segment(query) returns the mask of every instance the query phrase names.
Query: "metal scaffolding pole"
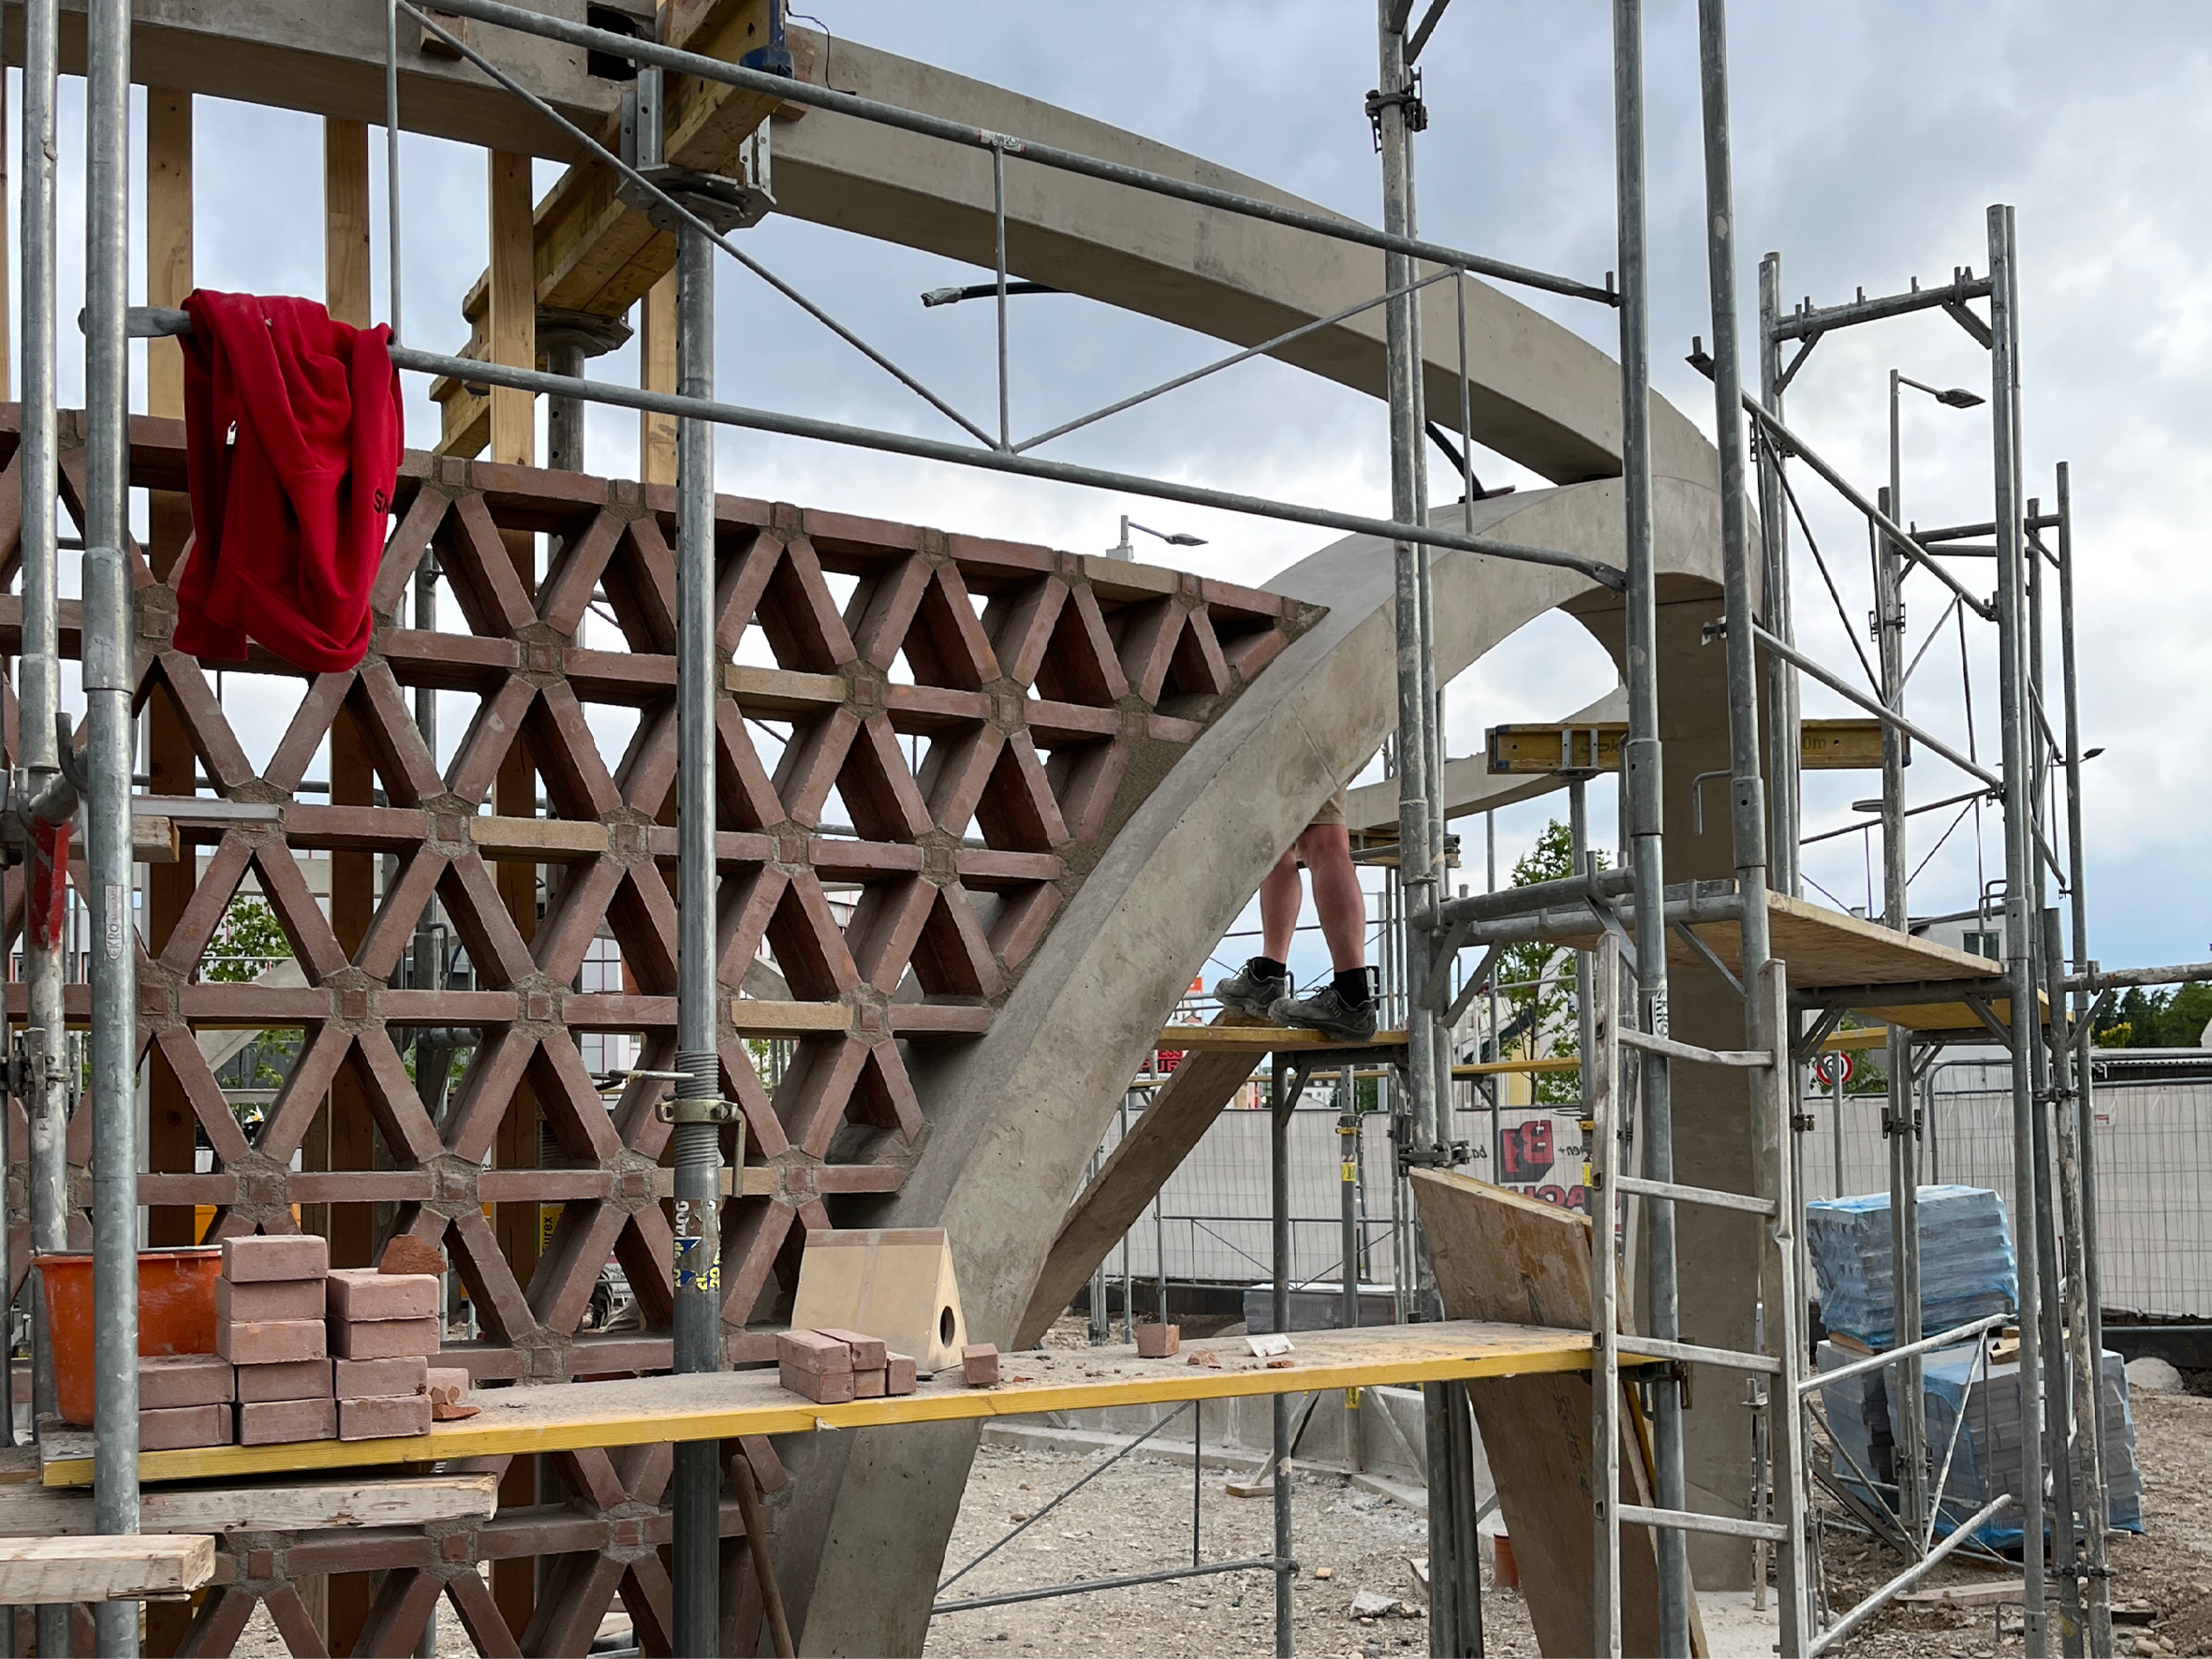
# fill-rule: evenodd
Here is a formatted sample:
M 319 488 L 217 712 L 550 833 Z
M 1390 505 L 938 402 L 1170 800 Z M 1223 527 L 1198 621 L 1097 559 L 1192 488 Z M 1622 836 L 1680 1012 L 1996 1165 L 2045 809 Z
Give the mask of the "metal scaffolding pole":
M 1430 727 L 1433 711 L 1423 665 L 1433 658 L 1433 634 L 1423 606 L 1430 551 L 1402 538 L 1394 542 L 1395 651 L 1400 852 L 1399 885 L 1403 899 L 1408 1064 L 1413 1160 L 1434 1162 L 1439 1152 L 1441 1090 L 1438 1073 L 1434 1013 L 1422 991 L 1430 977 L 1434 939 L 1427 924 L 1440 892 L 1431 833 Z M 1393 518 L 1402 523 L 1418 523 L 1423 511 L 1419 493 L 1422 445 L 1414 297 L 1402 291 L 1385 309 Z M 1406 237 L 1410 213 L 1408 110 L 1416 95 L 1404 59 L 1403 20 L 1394 0 L 1379 0 L 1379 90 L 1372 103 L 1382 157 L 1384 229 L 1393 238 Z M 1385 253 L 1385 288 L 1403 291 L 1413 277 L 1408 257 L 1394 249 Z
M 710 1108 L 720 1098 L 717 1028 L 715 819 L 715 702 L 716 697 L 715 486 L 712 425 L 693 418 L 679 422 L 677 435 L 679 907 L 677 1119 L 674 1128 L 675 1194 L 685 1216 L 674 1268 L 674 1369 L 681 1373 L 718 1371 L 720 1363 L 720 1134 Z M 718 1442 L 681 1444 L 675 1453 L 673 1581 L 675 1652 L 690 1657 L 719 1652 L 719 1494 Z M 679 387 L 686 397 L 711 398 L 714 374 L 713 243 L 694 228 L 678 232 L 677 340 Z
M 139 1529 L 138 1250 L 137 994 L 132 907 L 131 785 L 133 753 L 132 584 L 126 561 L 128 365 L 126 328 L 129 198 L 130 0 L 90 0 L 87 7 L 86 320 L 85 405 L 87 476 L 82 577 L 82 675 L 89 727 L 87 818 L 94 927 L 91 1016 L 95 1271 L 95 1360 L 101 1381 L 96 1407 L 95 1519 L 101 1534 L 135 1534 Z M 99 1652 L 132 1659 L 140 1651 L 140 1612 L 135 1603 L 102 1603 L 94 1609 Z
M 1920 1246 L 1917 1208 L 1919 1161 L 1910 1033 L 1893 1020 L 1884 1045 L 1887 1099 L 1882 1124 L 1888 1163 L 1895 1344 L 1906 1345 L 1921 1336 Z M 1910 934 L 1904 777 L 1907 741 L 1898 727 L 1882 726 L 1882 779 L 1883 923 Z M 1891 1404 L 1897 1428 L 1896 1459 L 1899 1505 L 1909 1536 L 1920 1537 L 1927 1512 L 1924 1417 L 1921 1363 L 1916 1356 L 1901 1362 Z M 1904 706 L 1905 608 L 1901 591 L 1904 565 L 1892 540 L 1877 535 L 1875 608 L 1880 689 L 1883 702 L 1901 713 Z M 1892 369 L 1889 387 L 1889 484 L 1882 492 L 1881 507 L 1893 519 L 1901 513 L 1900 375 Z
M 2067 1231 L 2077 1252 L 2077 1276 L 2082 1302 L 2074 1341 L 2086 1350 L 2091 1376 L 2087 1413 L 2077 1431 L 2091 1436 L 2091 1479 L 2085 1504 L 2090 1652 L 2101 1658 L 2113 1652 L 2108 1549 L 2108 1488 L 2103 1461 L 2105 1402 L 2101 1381 L 2103 1344 L 2095 1137 L 2088 1010 L 2095 998 L 2086 988 L 2076 992 L 2071 1010 L 2071 1099 L 2062 1092 L 2057 1108 L 2071 1125 L 2075 1150 L 2074 1180 L 2079 1191 L 2079 1220 L 2070 1219 Z M 2081 809 L 2081 744 L 2073 596 L 2073 556 L 2070 464 L 2061 461 L 2057 467 L 2059 599 L 2069 868 L 2073 972 L 2088 974 L 2085 852 Z
M 1766 688 L 1771 772 L 1768 781 L 1768 845 L 1771 887 L 1788 896 L 1800 895 L 1799 869 L 1801 738 L 1796 679 L 1786 662 L 1777 658 L 1768 664 Z M 1763 436 L 1757 446 L 1762 556 L 1762 606 L 1770 633 L 1795 646 L 1789 558 L 1788 515 L 1784 492 L 1785 454 Z M 1761 404 L 1777 422 L 1784 418 L 1785 376 L 1776 330 L 1781 312 L 1780 255 L 1769 252 L 1760 265 Z
M 1271 1330 L 1279 1334 L 1289 1330 L 1289 1279 L 1291 1271 L 1289 1207 L 1289 1130 L 1299 1087 L 1285 1083 L 1290 1073 L 1290 1055 L 1277 1052 L 1270 1058 L 1270 1143 Z M 1291 1442 L 1289 1395 L 1277 1392 L 1271 1398 L 1271 1423 L 1275 1615 L 1275 1650 L 1279 1659 L 1289 1659 L 1293 1651 L 1293 1586 L 1296 1564 L 1291 1556 Z
M 2048 1647 L 2043 1542 L 2045 1527 L 2042 1386 L 2041 1274 L 2033 1233 L 2038 1192 L 2032 1051 L 2040 1040 L 2028 899 L 2033 888 L 2033 813 L 2026 667 L 2018 406 L 2017 327 L 2013 209 L 1996 204 L 1987 213 L 1991 291 L 1993 468 L 1999 635 L 1999 700 L 2003 744 L 2005 868 L 2005 966 L 2011 1007 L 2011 1054 L 2015 1172 L 2015 1212 L 2026 1238 L 2018 1250 L 2022 1465 L 2020 1501 L 2024 1538 L 2025 1645 L 2029 1659 L 2046 1659 Z

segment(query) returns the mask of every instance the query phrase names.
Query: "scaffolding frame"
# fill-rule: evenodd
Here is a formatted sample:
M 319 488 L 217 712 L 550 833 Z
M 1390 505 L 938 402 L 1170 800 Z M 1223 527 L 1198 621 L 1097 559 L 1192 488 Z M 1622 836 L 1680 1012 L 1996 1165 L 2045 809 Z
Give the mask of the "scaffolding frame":
M 596 402 L 679 418 L 680 775 L 684 780 L 678 1190 L 699 1228 L 675 1285 L 679 1369 L 713 1369 L 719 1158 L 713 998 L 713 427 L 716 424 L 1117 491 L 1382 538 L 1394 548 L 1398 675 L 1399 876 L 1392 893 L 1408 1021 L 1400 1164 L 1458 1162 L 1446 1134 L 1452 1063 L 1440 968 L 1447 928 L 1474 912 L 1445 897 L 1442 687 L 1437 683 L 1431 564 L 1438 549 L 1567 567 L 1625 595 L 1630 637 L 1629 736 L 1622 751 L 1630 941 L 1607 932 L 1592 967 L 1594 1174 L 1607 1171 L 1633 1118 L 1644 1172 L 1603 1181 L 1604 1216 L 1619 1193 L 1641 1199 L 1650 1335 L 1638 1346 L 1685 1363 L 1742 1363 L 1750 1358 L 1680 1342 L 1674 1205 L 1755 1207 L 1774 1222 L 1769 1331 L 1784 1411 L 1776 1427 L 1776 1520 L 1721 1527 L 1781 1547 L 1785 1593 L 1783 1652 L 1817 1653 L 1941 1558 L 1957 1533 L 1824 1632 L 1811 1629 L 1795 1311 L 1803 1304 L 1795 1161 L 1802 1135 L 1786 1077 L 1826 1033 L 1791 1003 L 1763 904 L 1739 902 L 1747 1047 L 1719 1052 L 1670 1037 L 1653 556 L 1641 0 L 1613 0 L 1618 281 L 1600 287 L 1423 241 L 1417 234 L 1411 138 L 1424 124 L 1413 67 L 1447 0 L 1410 29 L 1413 0 L 1378 0 L 1379 90 L 1369 103 L 1382 158 L 1381 230 L 986 131 L 488 0 L 440 0 L 438 11 L 628 60 L 642 71 L 694 75 L 989 153 L 996 233 L 999 418 L 995 440 L 811 305 L 816 316 L 977 438 L 976 447 L 739 406 L 716 400 L 711 379 L 712 256 L 718 248 L 769 278 L 710 222 L 711 193 L 656 178 L 642 100 L 635 160 L 570 131 L 678 222 L 680 385 L 674 393 L 612 386 L 573 373 L 550 374 L 397 345 L 401 291 L 397 22 L 405 12 L 529 98 L 409 0 L 387 0 L 388 274 L 399 368 L 576 403 Z M 2072 483 L 2062 464 L 2056 514 L 2021 501 L 2018 278 L 2012 210 L 1990 209 L 1988 277 L 1849 306 L 1780 313 L 1777 259 L 1762 268 L 1761 393 L 1743 392 L 1735 297 L 1725 0 L 1700 0 L 1699 39 L 1726 612 L 1731 821 L 1738 894 L 1798 886 L 1797 675 L 1853 696 L 1793 646 L 1785 510 L 1786 462 L 1802 459 L 1865 515 L 1879 538 L 1884 617 L 1908 567 L 1927 570 L 1999 631 L 2003 761 L 1996 773 L 1967 757 L 1969 772 L 2002 795 L 2008 1026 L 1975 1011 L 2007 1044 L 2013 1066 L 2027 1487 L 2018 1498 L 2032 1540 L 2043 1534 L 2046 1461 L 2058 1475 L 2058 1576 L 2071 1604 L 2086 1583 L 2088 1652 L 2107 1653 L 2088 1045 L 2099 1000 L 2122 982 L 2087 957 L 2072 596 Z M 1379 251 L 1383 254 L 1392 510 L 1386 520 L 1044 460 L 1025 452 L 1076 427 L 1185 384 L 1190 375 L 1016 444 L 1008 413 L 1004 170 L 1010 157 Z M 13 784 L 17 836 L 35 844 L 83 795 L 102 947 L 93 952 L 97 1522 L 103 1532 L 138 1528 L 134 986 L 121 895 L 131 887 L 131 656 L 125 507 L 127 339 L 178 331 L 178 316 L 128 310 L 129 0 L 88 0 L 86 745 L 81 764 L 56 736 L 52 146 L 56 0 L 27 0 L 24 121 L 24 770 Z M 1428 523 L 1420 316 L 1414 296 L 1430 283 L 1474 274 L 1618 310 L 1627 568 Z M 1940 543 L 1864 499 L 1781 422 L 1782 393 L 1822 332 L 1939 306 L 1983 335 L 1992 356 L 1995 601 L 1984 604 L 1939 562 Z M 1747 1065 L 1762 1078 L 1774 1183 L 1766 1196 L 1712 1195 L 1674 1181 L 1671 1066 Z M 54 1249 L 66 1213 L 60 950 L 51 940 L 28 947 L 33 1244 Z M 1657 1504 L 1600 1516 L 1618 1651 L 1618 1525 L 1659 1527 L 1661 1622 L 1668 1652 L 1688 1653 L 1685 1494 L 1679 1387 L 1654 1384 L 1654 1474 Z M 678 1454 L 676 1639 L 702 1651 L 714 1640 L 715 1470 L 710 1446 Z M 1901 852 L 1903 742 L 1959 760 L 1900 708 L 1902 624 L 1884 625 L 1880 694 L 1860 701 L 1886 728 L 1881 828 Z M 1900 1117 L 1892 1166 L 1901 1267 L 1917 1283 L 1907 1038 L 1892 1033 L 1893 1111 Z M 1594 1335 L 1606 1358 L 1595 1390 L 1608 1456 L 1617 1454 L 1617 1284 L 1609 1250 L 1593 1253 L 1607 1315 Z M 1480 1650 L 1479 1578 L 1470 1601 L 1438 1571 L 1433 1652 Z M 2064 737 L 2051 726 L 2042 664 L 2048 565 L 2059 581 Z M 1754 614 L 1745 412 L 1759 431 L 1765 625 Z M 1431 1506 L 1438 1564 L 1463 1576 L 1473 1559 L 1471 1505 Z M 1455 1469 L 1467 1432 L 1463 1387 L 1435 1384 L 1430 1445 Z M 2068 1410 L 2087 1431 L 2086 1551 L 2072 1537 Z M 2048 1652 L 2043 1552 L 2028 1549 L 2028 1652 Z M 104 1608 L 97 1624 L 103 1652 L 138 1651 L 135 1608 Z M 2068 862 L 2062 871 L 2043 802 L 2057 765 L 2066 770 Z M 1277 1402 L 1277 1585 L 1289 1561 L 1284 1404 Z M 1278 1314 L 1287 1292 L 1281 1172 L 1283 1066 L 1276 1069 Z M 2045 1366 L 2072 1375 L 2045 1446 L 2040 1402 Z M 1914 1335 L 1881 1362 L 1906 1366 L 1910 1415 L 1916 1355 L 1960 1333 Z M 1473 498 L 1463 315 L 1459 457 Z M 2071 946 L 2057 911 L 2045 906 L 2047 872 L 2072 899 Z M 1776 770 L 1760 762 L 1762 678 Z M 1636 1008 L 1630 1020 L 1619 971 L 1633 950 Z M 1904 882 L 1892 883 L 1892 925 L 1908 925 Z M 1919 1505 L 1919 1437 L 1904 1501 Z M 1288 1652 L 1287 1595 L 1278 1600 L 1278 1651 Z

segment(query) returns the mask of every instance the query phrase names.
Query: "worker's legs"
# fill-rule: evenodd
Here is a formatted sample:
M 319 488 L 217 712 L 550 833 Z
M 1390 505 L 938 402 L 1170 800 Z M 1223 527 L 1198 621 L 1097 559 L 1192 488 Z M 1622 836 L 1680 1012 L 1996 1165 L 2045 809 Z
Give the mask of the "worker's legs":
M 1377 1024 L 1371 984 L 1364 963 L 1365 899 L 1350 855 L 1348 831 L 1342 821 L 1315 823 L 1300 835 L 1296 849 L 1311 875 L 1316 909 L 1335 971 L 1330 980 L 1295 998 L 1286 996 L 1273 1005 L 1270 1017 L 1280 1023 L 1318 1030 L 1341 1040 L 1363 1041 L 1372 1037 Z
M 1298 869 L 1298 858 L 1305 842 L 1315 832 L 1308 829 L 1291 849 L 1288 849 L 1261 882 L 1258 894 L 1262 926 L 1262 959 L 1278 966 L 1286 962 L 1302 908 L 1303 888 Z
M 1295 847 L 1310 874 L 1317 914 L 1335 970 L 1340 973 L 1362 969 L 1364 964 L 1364 931 L 1366 916 L 1364 894 L 1350 854 L 1348 830 L 1343 824 L 1315 824 L 1301 834 Z M 1262 887 L 1263 918 L 1265 911 L 1265 890 Z M 1285 928 L 1284 938 L 1287 946 L 1290 929 Z M 1270 944 L 1270 955 L 1277 954 Z

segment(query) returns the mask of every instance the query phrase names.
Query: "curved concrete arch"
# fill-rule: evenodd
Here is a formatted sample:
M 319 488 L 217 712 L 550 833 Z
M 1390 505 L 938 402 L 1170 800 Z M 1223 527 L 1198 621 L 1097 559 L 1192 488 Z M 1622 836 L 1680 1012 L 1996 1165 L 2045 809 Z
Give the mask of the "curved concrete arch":
M 1354 536 L 1288 569 L 1271 586 L 1329 609 L 1180 759 L 1117 835 L 1029 967 L 989 1036 L 915 1079 L 934 1123 L 931 1151 L 880 1222 L 946 1226 L 953 1241 L 969 1326 L 981 1341 L 1010 1339 L 1099 1135 L 1166 1013 L 1264 874 L 1331 789 L 1364 764 L 1394 723 L 1392 581 L 1389 546 Z M 971 1425 L 940 1427 L 807 1437 L 791 1454 L 801 1483 L 787 1521 L 784 1569 L 808 1652 L 919 1652 L 943 1547 L 961 1497 L 976 1434 Z M 1453 552 L 1437 560 L 1438 672 L 1449 678 L 1543 610 L 1567 609 L 1620 657 L 1622 602 L 1574 573 Z M 1703 625 L 1719 612 L 1718 510 L 1716 492 L 1680 480 L 1661 480 L 1655 504 L 1660 585 L 1660 677 L 1675 709 L 1711 708 L 1720 687 L 1721 653 L 1701 644 Z M 1474 530 L 1600 554 L 1618 549 L 1622 502 L 1615 480 L 1479 502 L 1470 514 Z M 1663 727 L 1671 825 L 1688 825 L 1688 780 L 1725 756 L 1725 733 L 1695 719 Z M 1729 873 L 1726 834 L 1670 841 L 1670 875 L 1703 878 Z M 1741 1014 L 1686 986 L 1676 999 L 1676 1026 L 1738 1036 Z
M 1381 253 L 1249 218 L 1015 161 L 1006 169 L 1009 264 L 1015 274 L 1246 346 L 1374 297 L 1384 287 Z M 993 262 L 992 169 L 987 154 L 820 110 L 773 129 L 778 212 L 987 267 Z M 1467 286 L 1471 426 L 1476 440 L 1558 483 L 1618 475 L 1621 388 L 1616 363 L 1602 350 L 1501 289 L 1475 280 Z M 840 38 L 830 52 L 830 85 L 865 96 L 1313 212 L 1330 212 L 1267 184 L 1107 123 L 933 66 Z M 1384 395 L 1383 313 L 1378 308 L 1283 347 L 1280 360 L 1379 398 Z M 1454 427 L 1458 411 L 1456 323 L 1450 284 L 1438 284 L 1423 294 L 1427 399 L 1440 424 Z M 1712 446 L 1682 413 L 1654 395 L 1651 434 L 1655 475 L 1711 484 L 1718 477 Z

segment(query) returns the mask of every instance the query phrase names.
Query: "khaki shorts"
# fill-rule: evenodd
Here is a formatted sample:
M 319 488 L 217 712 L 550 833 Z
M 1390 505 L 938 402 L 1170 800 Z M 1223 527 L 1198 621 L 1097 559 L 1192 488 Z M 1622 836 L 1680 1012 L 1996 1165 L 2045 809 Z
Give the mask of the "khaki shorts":
M 1344 826 L 1347 822 L 1348 790 L 1341 785 L 1316 813 L 1308 827 Z

